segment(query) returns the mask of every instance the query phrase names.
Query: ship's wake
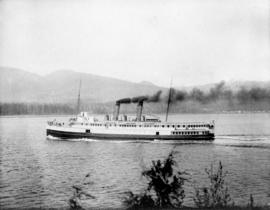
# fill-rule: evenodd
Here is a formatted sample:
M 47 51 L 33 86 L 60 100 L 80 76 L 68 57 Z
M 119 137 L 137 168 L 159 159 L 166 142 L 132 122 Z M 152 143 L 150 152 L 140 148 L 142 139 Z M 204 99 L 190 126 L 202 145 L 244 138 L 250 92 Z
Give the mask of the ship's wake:
M 49 135 L 47 137 L 48 140 L 68 141 L 69 142 L 96 142 L 105 143 L 103 142 L 112 143 L 149 143 L 153 141 L 151 140 L 117 140 L 101 139 L 97 139 L 83 138 L 69 139 L 65 139 L 56 137 Z
M 253 148 L 269 148 L 270 150 L 270 135 L 222 135 L 220 136 L 216 136 L 216 140 L 214 142 L 215 145 L 220 146 L 240 147 Z
M 60 138 L 49 135 L 47 137 L 48 140 L 63 140 Z

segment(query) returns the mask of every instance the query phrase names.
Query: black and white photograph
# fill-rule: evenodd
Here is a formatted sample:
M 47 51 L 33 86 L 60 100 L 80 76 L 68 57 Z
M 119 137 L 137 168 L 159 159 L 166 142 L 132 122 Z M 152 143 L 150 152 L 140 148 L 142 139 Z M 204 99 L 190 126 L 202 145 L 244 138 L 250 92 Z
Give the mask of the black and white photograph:
M 0 209 L 56 209 L 67 210 L 118 209 L 129 210 L 133 209 L 196 210 L 210 209 L 225 210 L 270 210 L 270 0 L 0 0 Z

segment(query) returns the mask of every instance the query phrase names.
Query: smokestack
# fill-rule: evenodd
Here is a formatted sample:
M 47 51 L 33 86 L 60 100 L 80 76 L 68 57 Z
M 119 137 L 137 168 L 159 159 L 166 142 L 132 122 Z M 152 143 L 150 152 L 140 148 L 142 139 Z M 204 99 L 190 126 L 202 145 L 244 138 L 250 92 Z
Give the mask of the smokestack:
M 137 105 L 137 121 L 141 121 L 142 112 L 143 106 L 143 100 L 141 101 L 139 101 Z
M 115 108 L 115 112 L 113 118 L 113 120 L 118 120 L 120 108 L 120 104 L 122 103 L 127 104 L 131 103 L 131 99 L 129 98 L 122 98 L 124 99 L 117 100 L 116 103 Z
M 116 103 L 115 107 L 115 111 L 114 115 L 113 120 L 118 120 L 119 113 L 120 109 L 120 103 Z

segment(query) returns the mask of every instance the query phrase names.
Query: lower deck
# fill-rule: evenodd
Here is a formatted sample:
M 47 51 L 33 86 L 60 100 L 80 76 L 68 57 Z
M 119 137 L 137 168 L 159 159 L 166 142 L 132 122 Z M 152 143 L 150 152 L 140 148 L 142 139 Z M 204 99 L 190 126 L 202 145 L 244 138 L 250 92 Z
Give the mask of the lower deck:
M 102 139 L 123 140 L 174 140 L 207 140 L 209 141 L 214 140 L 214 134 L 212 133 L 207 132 L 202 134 L 195 134 L 191 133 L 189 134 L 181 133 L 166 135 L 162 135 L 158 133 L 155 135 L 133 134 L 116 134 L 102 133 L 80 132 L 75 132 L 63 130 L 59 130 L 51 129 L 47 128 L 46 133 L 47 131 L 47 136 L 51 136 L 64 139 L 84 138 L 95 139 Z

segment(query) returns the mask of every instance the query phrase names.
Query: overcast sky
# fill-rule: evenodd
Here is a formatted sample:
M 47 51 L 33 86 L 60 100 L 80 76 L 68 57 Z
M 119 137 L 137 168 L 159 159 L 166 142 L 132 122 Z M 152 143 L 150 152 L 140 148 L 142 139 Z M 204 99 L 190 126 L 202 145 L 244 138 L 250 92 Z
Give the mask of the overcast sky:
M 67 69 L 118 78 L 137 82 L 145 80 L 164 86 L 169 86 L 171 75 L 175 86 L 204 84 L 226 80 L 270 80 L 270 1 L 266 0 L 149 0 L 114 0 L 110 1 L 96 0 L 0 0 L 0 65 L 19 68 L 43 75 L 59 69 Z

